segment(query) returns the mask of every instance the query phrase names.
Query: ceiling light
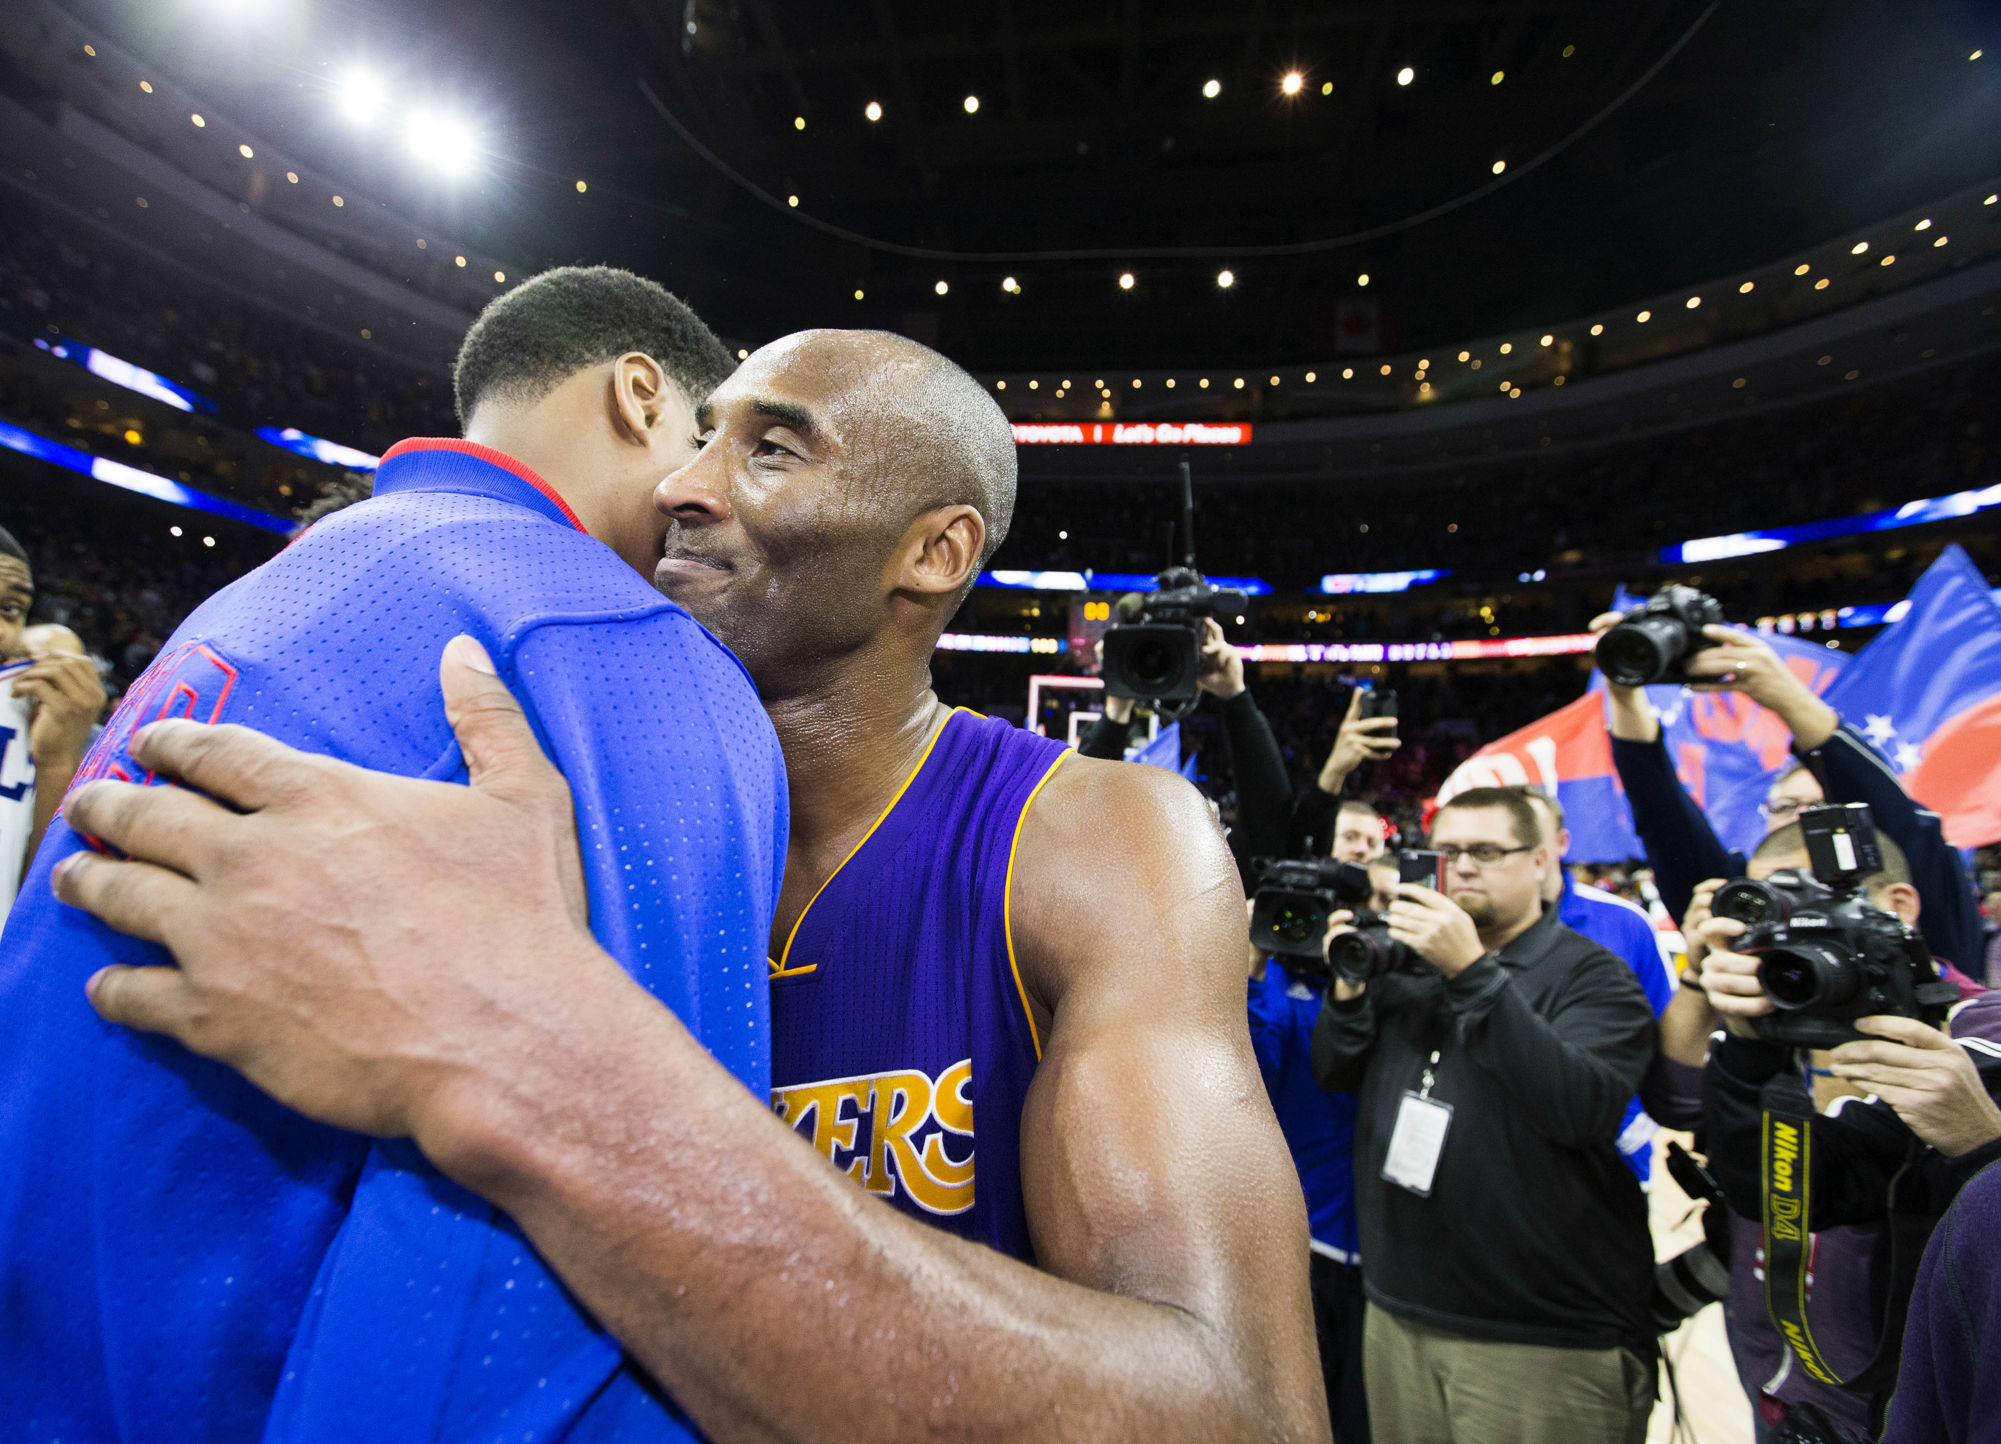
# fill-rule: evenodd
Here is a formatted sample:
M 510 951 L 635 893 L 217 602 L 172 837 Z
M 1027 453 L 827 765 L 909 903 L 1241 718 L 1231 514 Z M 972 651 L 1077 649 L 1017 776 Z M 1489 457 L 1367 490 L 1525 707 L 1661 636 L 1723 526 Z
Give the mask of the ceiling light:
M 997 380 L 995 384 L 997 390 L 1005 391 L 1006 387 L 1006 383 L 1004 379 L 1002 380 Z
M 381 109 L 386 96 L 385 86 L 381 78 L 373 72 L 352 67 L 336 75 L 333 88 L 335 107 L 344 119 L 357 126 L 366 126 L 372 123 Z
M 1388 376 L 1392 374 L 1392 366 L 1386 362 L 1380 369 L 1380 374 L 1384 376 Z
M 579 194 L 586 193 L 588 188 L 585 180 L 580 178 L 575 183 L 575 189 Z
M 461 175 L 470 169 L 475 158 L 476 144 L 470 128 L 460 119 L 438 111 L 417 111 L 408 116 L 404 129 L 404 141 L 411 153 L 438 171 L 448 175 Z
M 1205 98 L 1213 99 L 1218 97 L 1222 88 L 1220 80 L 1211 77 L 1202 87 L 1202 93 Z
M 95 58 L 96 52 L 93 45 L 88 44 L 83 45 L 83 51 L 88 57 Z
M 286 171 L 286 178 L 289 183 L 297 185 L 300 179 L 295 171 Z
M 1269 385 L 1276 387 L 1281 384 L 1281 378 L 1274 374 L 1270 379 Z
M 1131 384 L 1134 389 L 1140 389 L 1142 385 L 1142 378 L 1133 378 Z
M 1896 258 L 1894 254 L 1886 254 L 1879 260 L 1879 265 L 1886 267 L 1892 265 Z
M 1032 379 L 1027 383 L 1030 390 L 1035 390 L 1039 388 L 1039 380 Z M 1173 383 L 1170 381 L 1170 385 Z
M 878 122 L 882 118 L 883 108 L 879 102 L 872 100 L 865 106 L 864 115 L 871 122 Z
M 739 348 L 737 354 L 738 360 L 743 360 L 747 359 L 749 353 L 747 348 Z
M 1859 241 L 1851 249 L 1851 255 L 1860 255 L 1866 253 L 1869 249 L 1869 243 L 1866 241 Z
M 1176 381 L 1174 377 L 1170 377 L 1165 379 L 1164 386 L 1168 389 L 1174 389 L 1176 385 Z
M 1984 49 L 1976 49 L 1969 54 L 1969 61 L 1976 61 L 1984 56 Z
M 1396 83 L 1400 86 L 1409 86 L 1415 78 L 1415 72 L 1413 68 L 1407 66 L 1399 70 L 1396 76 Z
M 239 145 L 238 149 L 241 156 L 246 159 L 250 159 L 254 157 L 254 153 L 252 147 L 246 143 Z
M 149 81 L 141 80 L 138 87 L 145 93 L 149 94 L 153 93 L 153 88 Z
M 1649 322 L 1651 318 L 1651 310 L 1642 310 L 1637 314 L 1636 319 L 1638 322 L 1643 324 Z
M 1200 389 L 1208 389 L 1210 385 L 1209 379 L 1205 377 L 1199 380 L 1198 385 Z
M 344 200 L 342 196 L 336 194 L 331 197 L 331 202 L 336 208 L 340 208 L 344 207 Z
M 1552 345 L 1554 340 L 1553 334 L 1544 334 L 1540 339 L 1540 345 L 1544 347 L 1548 347 Z
M 806 128 L 806 122 L 804 116 L 795 116 L 794 123 L 795 130 L 802 131 Z
M 963 102 L 963 108 L 967 114 L 974 114 L 979 110 L 980 104 L 979 98 L 975 95 L 967 95 Z
M 198 113 L 193 113 L 190 118 L 193 125 L 197 128 L 205 128 L 206 123 L 204 117 Z
M 1754 288 L 1754 283 L 1748 280 L 1739 285 L 1739 294 L 1749 294 Z
M 1501 70 L 1497 70 L 1490 76 L 1490 85 L 1497 86 L 1504 82 L 1505 72 Z
M 1331 81 L 1327 81 L 1322 84 L 1320 93 L 1324 96 L 1330 96 L 1333 92 L 1333 86 Z
M 1701 299 L 1699 295 L 1689 297 L 1685 304 L 1686 308 L 1692 310 L 1698 308 L 1701 303 Z
M 1352 379 L 1354 375 L 1353 368 L 1343 368 L 1342 375 L 1342 379 Z
M 1914 230 L 1921 232 L 1930 228 L 1932 223 L 1929 217 L 1921 220 L 1914 225 Z
M 1357 278 L 1357 285 L 1364 288 L 1370 284 L 1370 277 L 1369 273 L 1361 273 Z
M 1298 71 L 1290 71 L 1283 77 L 1280 88 L 1285 95 L 1291 96 L 1296 95 L 1301 91 L 1304 82 L 1303 77 Z
M 787 198 L 788 207 L 795 208 L 799 205 L 799 197 L 795 194 L 789 194 Z
M 1245 384 L 1244 378 L 1238 377 L 1233 380 L 1233 387 L 1237 389 L 1242 389 Z
M 1934 248 L 1944 247 L 1948 242 L 1948 236 L 1941 235 L 1934 240 L 1933 244 Z
M 863 300 L 865 294 L 862 289 L 856 289 L 852 295 L 857 302 Z
M 496 270 L 493 274 L 494 282 L 504 284 L 506 280 L 506 276 L 504 271 Z
M 1018 294 L 1020 290 L 1019 282 L 1012 276 L 1007 276 L 1001 283 L 1001 289 L 1008 294 Z
M 1828 278 L 1823 277 L 1815 283 L 1814 289 L 1819 290 L 1823 290 L 1827 288 L 1830 283 Z
M 1491 169 L 1493 174 L 1498 175 L 1502 174 L 1506 168 L 1506 160 L 1498 159 L 1493 162 Z
M 1235 279 L 1234 274 L 1231 270 L 1225 269 L 1218 272 L 1216 278 L 1216 283 L 1219 288 L 1227 289 L 1233 286 Z
M 1135 284 L 1135 276 L 1128 271 L 1119 275 L 1118 284 L 1122 290 L 1131 290 Z
M 455 258 L 455 263 L 457 267 L 464 268 L 467 264 L 466 258 L 462 255 L 457 255 Z
M 1997 199 L 2001 199 L 2001 193 L 1994 193 L 1985 198 L 1981 204 L 1989 206 L 1996 204 Z
M 945 279 L 939 279 L 934 286 L 934 291 L 937 295 L 942 296 L 946 295 L 949 291 L 949 284 Z
M 1304 379 L 1307 384 L 1312 384 L 1316 382 L 1317 378 L 1317 373 L 1313 371 L 1309 371 L 1304 374 Z
M 1511 354 L 1513 348 L 1511 342 L 1505 342 L 1500 345 L 1499 350 L 1500 354 L 1505 355 Z
M 1562 58 L 1570 58 L 1574 55 L 1575 49 L 1574 44 L 1567 44 L 1563 49 L 1561 53 Z

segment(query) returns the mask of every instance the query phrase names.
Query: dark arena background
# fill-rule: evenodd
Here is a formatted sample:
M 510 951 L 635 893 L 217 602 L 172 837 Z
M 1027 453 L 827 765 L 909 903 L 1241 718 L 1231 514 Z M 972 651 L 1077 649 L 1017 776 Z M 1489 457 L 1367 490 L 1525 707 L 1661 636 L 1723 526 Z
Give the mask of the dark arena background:
M 481 307 L 551 266 L 609 263 L 657 280 L 694 307 L 738 356 L 806 327 L 886 329 L 934 347 L 973 375 L 1016 425 L 1020 493 L 1010 533 L 945 635 L 932 672 L 939 697 L 1074 743 L 1105 710 L 1097 651 L 1125 599 L 1186 559 L 1244 597 L 1217 615 L 1281 749 L 1307 837 L 1327 841 L 1309 806 L 1357 686 L 1396 693 L 1402 747 L 1349 778 L 1407 845 L 1420 839 L 1440 798 L 1477 783 L 1535 782 L 1571 800 L 1574 877 L 1628 897 L 1672 931 L 1613 775 L 1589 624 L 1677 583 L 1706 595 L 1829 699 L 1943 827 L 1981 896 L 2001 887 L 2001 607 L 1985 596 L 2001 574 L 2001 24 L 1974 0 L 1267 0 L 808 4 L 795 0 L 619 0 L 593 5 L 443 0 L 11 0 L 0 45 L 0 520 L 29 553 L 39 621 L 75 630 L 116 702 L 197 603 L 276 554 L 319 509 L 366 493 L 378 458 L 405 436 L 456 437 L 451 363 Z M 1787 741 L 1759 706 L 1655 687 L 1674 765 L 1727 844 L 1747 851 Z M 1713 1306 L 1664 1345 L 1681 1370 L 1650 1437 L 1750 1441 L 1753 1416 Z M 1134 759 L 1179 769 L 1236 825 L 1240 798 L 1221 707 L 1140 709 Z M 1663 1258 L 1701 1231 L 1660 1169 L 1651 1202 Z

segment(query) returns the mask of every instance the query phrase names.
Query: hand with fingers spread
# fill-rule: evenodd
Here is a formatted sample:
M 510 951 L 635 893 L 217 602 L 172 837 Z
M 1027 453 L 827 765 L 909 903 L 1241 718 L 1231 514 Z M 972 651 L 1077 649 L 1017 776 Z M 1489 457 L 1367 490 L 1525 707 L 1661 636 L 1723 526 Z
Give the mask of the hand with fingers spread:
M 1839 716 L 1798 677 L 1772 647 L 1753 632 L 1737 627 L 1710 625 L 1703 632 L 1715 645 L 1691 654 L 1684 665 L 1693 691 L 1738 691 L 1773 712 L 1784 721 L 1801 749 L 1810 751 L 1826 742 L 1839 727 Z
M 441 669 L 445 708 L 467 760 L 470 787 L 395 777 L 294 750 L 248 729 L 169 720 L 147 726 L 130 743 L 134 759 L 183 788 L 94 781 L 69 797 L 64 814 L 74 829 L 120 850 L 125 859 L 87 851 L 65 859 L 53 879 L 58 897 L 117 928 L 170 948 L 179 967 L 106 967 L 90 980 L 90 1002 L 108 1021 L 163 1034 L 237 1069 L 285 1104 L 333 1125 L 382 1136 L 423 1135 L 486 1052 L 562 1066 L 563 1049 L 547 1047 L 544 1020 L 576 1005 L 587 977 L 645 997 L 591 938 L 570 794 L 478 644 L 462 636 L 447 647 Z M 521 957 L 566 959 L 564 967 L 520 967 Z M 448 1145 L 432 1156 L 449 1168 Z
M 1402 746 L 1396 734 L 1399 719 L 1394 716 L 1366 718 L 1359 715 L 1365 688 L 1357 686 L 1351 689 L 1348 706 L 1333 748 L 1319 775 L 1319 790 L 1338 796 L 1346 780 L 1362 763 L 1383 760 Z
M 1920 1139 L 1947 1157 L 1956 1157 L 2001 1138 L 2001 1108 L 1987 1091 L 1968 1052 L 1938 1028 L 1901 1015 L 1859 1018 L 1857 1029 L 1880 1037 L 1843 1044 L 1831 1053 L 1831 1072 L 1882 1098 Z

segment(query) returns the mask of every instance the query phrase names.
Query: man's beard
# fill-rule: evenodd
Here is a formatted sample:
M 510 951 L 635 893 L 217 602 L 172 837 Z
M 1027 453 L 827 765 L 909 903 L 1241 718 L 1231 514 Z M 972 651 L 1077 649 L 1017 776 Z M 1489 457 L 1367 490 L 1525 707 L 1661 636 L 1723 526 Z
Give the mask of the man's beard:
M 1493 926 L 1497 915 L 1492 899 L 1484 896 L 1467 899 L 1452 899 L 1471 918 L 1477 930 L 1487 930 Z

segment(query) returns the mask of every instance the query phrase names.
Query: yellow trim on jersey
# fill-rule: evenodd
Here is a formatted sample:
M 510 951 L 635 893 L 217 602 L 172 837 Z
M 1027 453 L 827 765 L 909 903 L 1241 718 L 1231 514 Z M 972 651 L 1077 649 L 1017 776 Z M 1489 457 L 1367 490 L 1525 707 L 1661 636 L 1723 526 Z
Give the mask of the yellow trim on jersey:
M 817 899 L 880 827 L 921 772 L 954 713 L 968 709 L 954 708 L 936 728 L 913 770 L 904 780 L 883 810 L 862 837 L 815 891 L 793 926 L 778 960 L 772 965 L 768 976 L 772 979 L 799 976 L 812 972 L 818 964 L 791 970 L 787 965 L 790 951 L 805 920 Z
M 1011 889 L 1015 858 L 1026 817 L 1036 797 L 1065 759 L 1075 753 L 1066 747 L 1052 762 L 1025 801 L 1018 817 L 1010 847 L 1004 886 L 1004 905 L 1003 910 L 1004 932 L 1010 968 L 1031 1034 L 1031 1040 L 1039 1062 L 1042 1055 L 1038 1032 L 1017 964 L 1011 926 Z

